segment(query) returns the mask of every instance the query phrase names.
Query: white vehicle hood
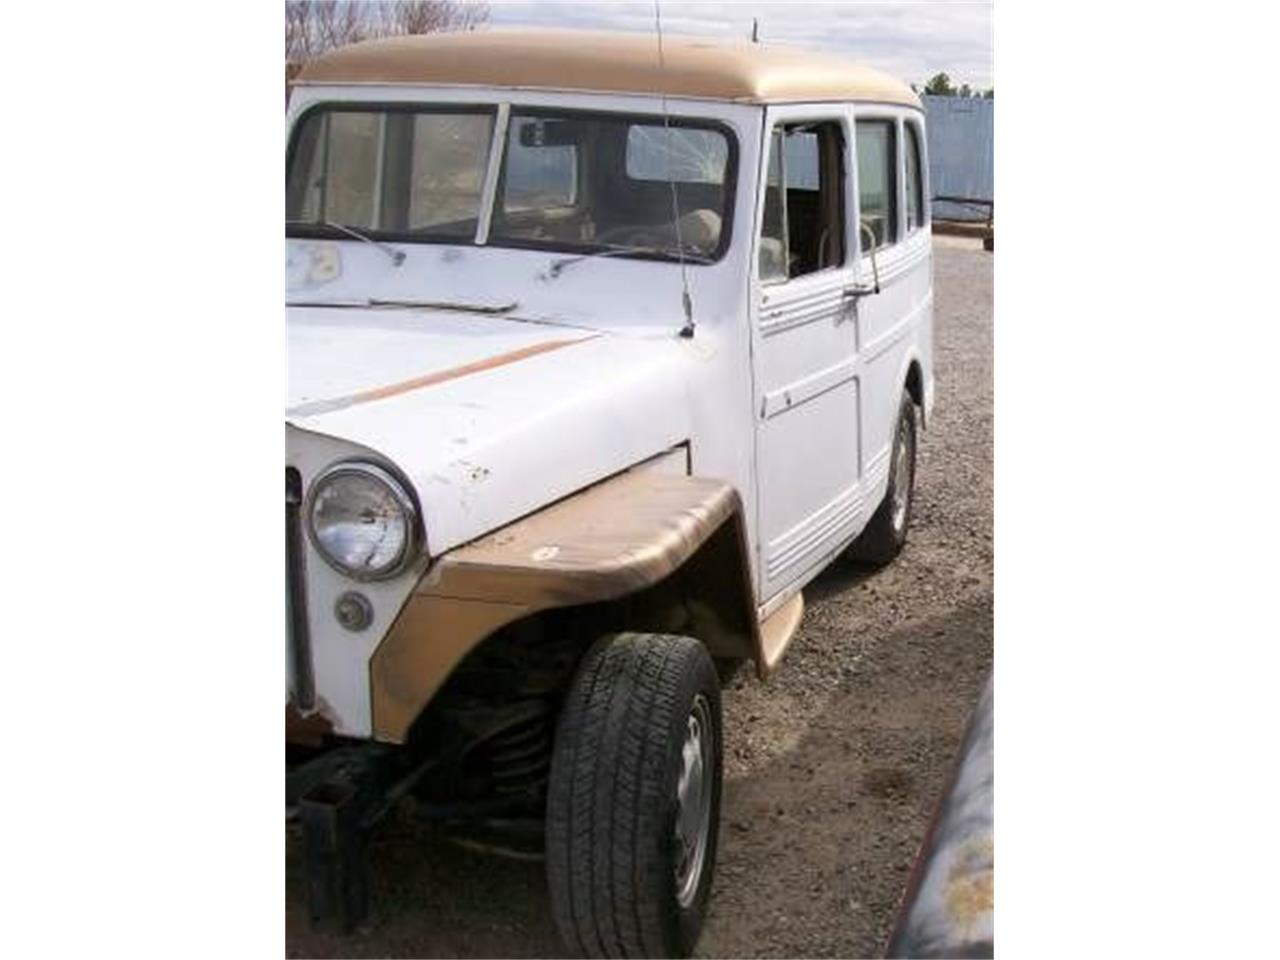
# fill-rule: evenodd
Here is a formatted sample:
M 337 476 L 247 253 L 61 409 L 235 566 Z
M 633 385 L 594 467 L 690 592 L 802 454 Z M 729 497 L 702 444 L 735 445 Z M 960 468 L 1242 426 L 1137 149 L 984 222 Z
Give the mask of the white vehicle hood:
M 675 323 L 649 332 L 631 329 L 624 333 L 442 310 L 371 308 L 292 307 L 287 318 L 289 378 L 286 421 L 299 430 L 334 437 L 377 452 L 407 476 L 419 497 L 429 553 L 436 556 L 689 438 L 688 370 L 694 355 L 675 334 Z M 290 430 L 289 443 L 307 442 Z

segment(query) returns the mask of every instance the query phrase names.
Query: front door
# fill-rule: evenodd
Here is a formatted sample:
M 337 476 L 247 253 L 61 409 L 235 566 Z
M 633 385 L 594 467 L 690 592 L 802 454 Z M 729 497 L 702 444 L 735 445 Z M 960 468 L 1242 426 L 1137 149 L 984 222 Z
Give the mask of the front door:
M 853 134 L 848 111 L 840 107 L 791 105 L 769 109 L 766 114 L 766 147 L 761 174 L 765 184 L 757 221 L 760 225 L 753 291 L 757 305 L 754 346 L 758 500 L 758 595 L 765 605 L 829 560 L 858 527 L 864 506 L 860 496 L 859 391 L 855 310 L 847 294 L 854 282 L 853 194 L 850 179 Z

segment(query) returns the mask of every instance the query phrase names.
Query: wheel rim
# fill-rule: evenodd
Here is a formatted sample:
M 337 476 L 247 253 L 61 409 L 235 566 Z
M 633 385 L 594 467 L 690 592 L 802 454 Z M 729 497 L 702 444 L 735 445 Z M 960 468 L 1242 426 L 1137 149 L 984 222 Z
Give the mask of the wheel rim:
M 676 787 L 675 864 L 676 895 L 680 906 L 687 908 L 693 901 L 699 886 L 705 859 L 709 828 L 712 792 L 712 732 L 709 707 L 704 695 L 698 694 L 686 720 L 685 735 L 681 751 L 681 765 Z
M 895 531 L 901 531 L 905 525 L 910 496 L 911 486 L 910 428 L 905 416 L 899 426 L 894 459 L 893 501 L 892 522 Z

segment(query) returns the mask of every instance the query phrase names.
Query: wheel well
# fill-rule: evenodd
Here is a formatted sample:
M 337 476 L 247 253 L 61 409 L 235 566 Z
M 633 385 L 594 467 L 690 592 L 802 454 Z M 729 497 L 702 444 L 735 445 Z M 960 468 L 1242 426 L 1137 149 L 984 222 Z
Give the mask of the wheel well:
M 715 659 L 753 659 L 756 655 L 754 635 L 754 600 L 745 564 L 740 516 L 723 523 L 684 564 L 657 583 L 613 600 L 541 610 L 498 628 L 466 654 L 413 722 L 406 739 L 412 750 L 437 757 L 427 796 L 434 802 L 509 800 L 516 805 L 540 804 L 547 779 L 554 726 L 579 663 L 596 640 L 609 633 L 638 632 L 687 636 L 702 642 Z
M 556 711 L 581 658 L 596 639 L 606 634 L 631 631 L 689 636 L 702 642 L 714 658 L 751 661 L 757 657 L 754 598 L 746 565 L 745 535 L 739 515 L 724 522 L 679 568 L 657 583 L 615 599 L 593 603 L 552 608 L 532 613 L 497 629 L 467 653 L 415 721 L 409 740 L 417 739 L 434 716 L 458 700 L 518 702 L 533 697 L 546 699 Z

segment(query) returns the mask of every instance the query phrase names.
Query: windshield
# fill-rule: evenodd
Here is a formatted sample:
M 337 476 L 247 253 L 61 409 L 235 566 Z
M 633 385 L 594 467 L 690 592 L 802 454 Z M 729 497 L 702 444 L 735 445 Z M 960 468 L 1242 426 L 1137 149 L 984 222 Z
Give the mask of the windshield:
M 695 263 L 718 259 L 728 244 L 737 145 L 724 127 L 714 123 L 636 115 L 512 109 L 491 204 L 485 202 L 486 175 L 497 113 L 491 108 L 332 106 L 312 110 L 296 125 L 287 168 L 287 231 L 291 236 L 340 235 L 344 225 L 375 239 L 402 242 L 466 242 L 486 233 L 489 245 L 675 260 L 683 254 Z M 485 230 L 479 222 L 487 209 L 492 212 Z
M 310 112 L 297 127 L 287 172 L 287 216 L 289 233 L 339 223 L 375 237 L 456 239 L 475 236 L 495 112 L 470 110 L 360 110 L 334 107 Z

